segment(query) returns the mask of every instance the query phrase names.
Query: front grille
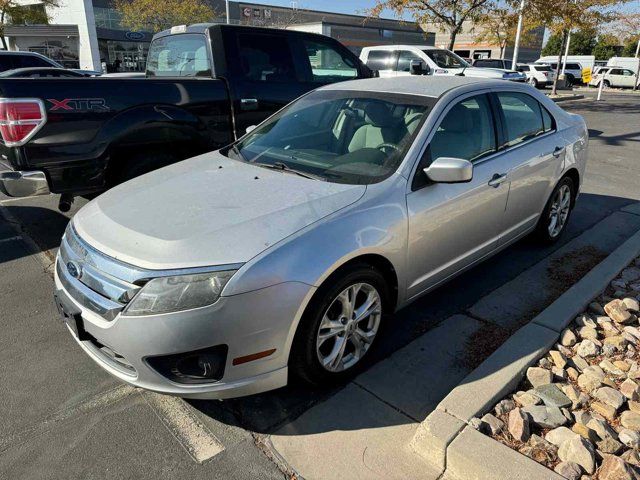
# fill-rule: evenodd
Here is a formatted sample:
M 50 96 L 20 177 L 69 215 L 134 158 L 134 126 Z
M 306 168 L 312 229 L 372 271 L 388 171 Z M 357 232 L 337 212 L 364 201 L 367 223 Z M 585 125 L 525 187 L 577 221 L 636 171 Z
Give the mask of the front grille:
M 60 280 L 71 296 L 82 305 L 106 319 L 110 321 L 123 309 L 141 287 L 122 278 L 136 273 L 137 269 L 130 267 L 95 250 L 80 239 L 70 223 L 67 228 L 61 244 L 58 261 L 56 267 Z

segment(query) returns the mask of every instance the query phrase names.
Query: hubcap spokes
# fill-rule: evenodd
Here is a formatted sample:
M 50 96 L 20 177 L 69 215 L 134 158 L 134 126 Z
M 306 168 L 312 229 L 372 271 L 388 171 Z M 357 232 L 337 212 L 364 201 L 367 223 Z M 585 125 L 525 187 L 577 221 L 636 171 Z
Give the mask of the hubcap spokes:
M 562 231 L 569 215 L 571 204 L 571 193 L 569 188 L 567 185 L 563 185 L 558 191 L 554 197 L 550 210 L 548 228 L 549 235 L 553 238 L 557 237 Z
M 358 283 L 348 287 L 337 296 L 325 312 L 319 327 L 316 344 L 318 359 L 325 369 L 334 372 L 346 370 L 359 362 L 371 345 L 379 328 L 382 311 L 380 295 L 374 287 L 366 283 Z

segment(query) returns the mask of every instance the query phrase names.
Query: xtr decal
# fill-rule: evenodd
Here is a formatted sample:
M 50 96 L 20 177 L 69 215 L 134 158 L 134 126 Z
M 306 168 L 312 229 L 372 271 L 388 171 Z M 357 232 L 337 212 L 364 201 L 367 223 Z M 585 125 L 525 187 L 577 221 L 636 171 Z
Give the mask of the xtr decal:
M 53 99 L 46 99 L 53 105 L 50 109 L 50 111 L 56 111 L 60 110 L 74 112 L 99 111 L 108 111 L 111 109 L 107 106 L 105 98 L 70 98 L 61 100 Z

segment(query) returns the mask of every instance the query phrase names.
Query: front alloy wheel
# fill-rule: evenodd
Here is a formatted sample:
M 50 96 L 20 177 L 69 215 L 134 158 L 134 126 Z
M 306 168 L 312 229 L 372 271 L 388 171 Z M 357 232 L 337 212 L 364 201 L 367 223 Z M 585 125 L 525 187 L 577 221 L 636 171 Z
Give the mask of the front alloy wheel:
M 350 368 L 360 361 L 371 345 L 378 331 L 382 314 L 382 305 L 380 294 L 372 285 L 365 283 L 356 283 L 343 290 L 334 300 L 325 312 L 320 323 L 316 338 L 316 352 L 322 367 L 331 372 L 339 372 Z
M 292 375 L 310 384 L 317 386 L 329 386 L 344 382 L 357 374 L 366 366 L 384 327 L 384 315 L 387 310 L 390 296 L 386 280 L 382 273 L 372 266 L 365 263 L 359 263 L 345 267 L 332 275 L 318 289 L 302 316 L 295 335 L 289 360 L 289 368 Z

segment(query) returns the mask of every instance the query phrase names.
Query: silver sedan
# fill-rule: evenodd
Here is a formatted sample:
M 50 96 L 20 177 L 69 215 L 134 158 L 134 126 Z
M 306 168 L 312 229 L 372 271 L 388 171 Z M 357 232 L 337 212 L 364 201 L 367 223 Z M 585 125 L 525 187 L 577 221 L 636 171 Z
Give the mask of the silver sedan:
M 127 383 L 164 393 L 195 398 L 224 398 L 252 394 L 283 386 L 293 374 L 317 386 L 342 381 L 363 369 L 377 344 L 384 323 L 394 323 L 394 311 L 530 233 L 543 242 L 555 242 L 563 233 L 579 192 L 587 161 L 588 134 L 583 118 L 567 113 L 529 85 L 455 77 L 408 77 L 351 81 L 323 87 L 298 99 L 226 148 L 172 165 L 122 184 L 89 203 L 74 218 L 63 239 L 56 265 L 55 298 L 70 333 L 87 354 L 105 369 Z

